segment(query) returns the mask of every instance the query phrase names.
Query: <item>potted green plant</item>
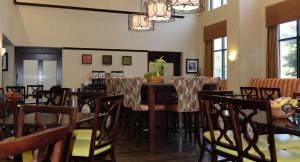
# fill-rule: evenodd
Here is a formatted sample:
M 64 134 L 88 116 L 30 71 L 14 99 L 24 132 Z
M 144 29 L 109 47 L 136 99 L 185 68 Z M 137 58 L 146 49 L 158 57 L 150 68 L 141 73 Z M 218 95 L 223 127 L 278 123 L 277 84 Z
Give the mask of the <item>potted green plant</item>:
M 163 58 L 163 57 L 160 58 L 155 60 L 154 62 L 150 62 L 150 67 L 151 65 L 153 70 L 148 72 L 144 75 L 144 78 L 147 79 L 148 82 L 153 82 L 158 83 L 163 81 L 163 77 L 164 67 L 166 66 L 166 62 Z

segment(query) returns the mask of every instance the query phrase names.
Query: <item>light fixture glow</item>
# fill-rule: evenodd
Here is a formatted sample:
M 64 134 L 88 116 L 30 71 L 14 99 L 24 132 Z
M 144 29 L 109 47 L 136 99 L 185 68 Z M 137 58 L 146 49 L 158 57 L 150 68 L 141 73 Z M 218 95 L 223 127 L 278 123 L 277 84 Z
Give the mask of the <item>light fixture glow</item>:
M 174 9 L 176 13 L 190 13 L 203 12 L 205 9 L 205 0 L 171 0 L 171 4 L 173 9 Z
M 150 0 L 145 3 L 145 4 L 147 12 L 148 19 L 155 22 L 170 22 L 175 20 L 175 18 L 173 16 L 173 10 L 168 0 Z
M 232 62 L 236 60 L 237 56 L 237 51 L 236 50 L 232 50 L 229 54 L 228 57 L 229 61 L 231 61 Z
M 1 57 L 2 56 L 5 54 L 6 50 L 5 48 L 0 48 Z

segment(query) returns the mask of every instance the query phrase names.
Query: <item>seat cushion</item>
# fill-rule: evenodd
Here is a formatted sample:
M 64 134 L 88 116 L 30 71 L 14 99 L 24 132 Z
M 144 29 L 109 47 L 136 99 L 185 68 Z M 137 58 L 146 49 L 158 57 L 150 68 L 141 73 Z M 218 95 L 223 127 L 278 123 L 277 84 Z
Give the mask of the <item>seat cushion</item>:
M 91 141 L 89 140 L 84 140 L 76 139 L 74 145 L 72 153 L 72 156 L 81 157 L 87 157 L 89 156 L 90 146 Z M 111 145 L 107 145 L 109 146 L 106 146 L 100 149 L 95 150 L 94 155 L 99 155 L 97 154 L 103 153 L 111 149 L 112 148 Z
M 299 162 L 300 160 L 300 154 L 297 154 L 289 151 L 281 150 L 276 150 L 276 152 L 277 162 Z M 266 159 L 270 159 L 270 155 L 268 151 L 266 151 L 262 152 L 266 155 Z M 244 158 L 243 161 L 246 162 L 254 162 L 254 161 Z
M 289 162 L 300 161 L 300 138 L 296 136 L 287 134 L 277 134 L 275 135 L 274 135 L 276 150 L 277 148 L 277 155 L 278 161 L 284 160 L 288 160 L 290 157 L 292 161 L 289 160 Z M 258 147 L 266 156 L 269 160 L 270 156 L 268 145 L 267 142 L 267 135 L 261 135 L 258 142 Z M 217 149 L 224 152 L 229 153 L 233 155 L 238 155 L 235 151 L 224 148 L 218 146 Z M 207 140 L 211 141 L 210 131 L 205 131 L 204 136 Z M 230 139 L 234 142 L 233 136 L 233 132 L 228 130 L 227 134 Z M 219 131 L 214 131 L 215 136 L 218 137 L 219 135 Z M 250 152 L 256 154 L 255 151 L 251 149 Z M 246 143 L 247 142 L 243 139 L 242 138 L 242 143 Z M 222 142 L 226 142 L 226 141 L 223 137 Z M 247 159 L 244 161 L 252 161 L 248 159 Z M 243 147 L 247 147 L 244 144 Z
M 76 139 L 89 140 L 91 140 L 92 133 L 92 129 L 76 129 L 75 131 L 74 129 L 74 134 L 76 137 Z M 100 135 L 100 131 L 97 131 L 96 136 L 99 136 Z
M 149 111 L 149 107 L 148 104 L 140 104 L 140 109 L 137 111 Z M 155 110 L 158 111 L 164 111 L 165 109 L 165 105 L 155 105 Z

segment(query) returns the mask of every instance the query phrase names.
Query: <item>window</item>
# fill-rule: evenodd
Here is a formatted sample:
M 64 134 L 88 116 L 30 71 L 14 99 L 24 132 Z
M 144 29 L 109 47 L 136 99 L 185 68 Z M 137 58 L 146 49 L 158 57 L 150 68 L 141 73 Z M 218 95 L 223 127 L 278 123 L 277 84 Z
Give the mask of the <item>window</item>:
M 296 78 L 300 76 L 300 69 L 299 65 L 300 57 L 299 50 L 300 52 L 300 44 L 299 46 L 300 40 L 300 28 L 299 21 L 294 21 L 286 23 L 280 25 L 279 28 L 279 64 L 280 78 Z
M 227 0 L 209 0 L 209 10 L 212 10 L 227 4 Z
M 215 77 L 219 77 L 225 79 L 227 79 L 227 37 L 223 37 L 225 38 L 219 38 L 214 40 L 213 43 L 213 76 Z

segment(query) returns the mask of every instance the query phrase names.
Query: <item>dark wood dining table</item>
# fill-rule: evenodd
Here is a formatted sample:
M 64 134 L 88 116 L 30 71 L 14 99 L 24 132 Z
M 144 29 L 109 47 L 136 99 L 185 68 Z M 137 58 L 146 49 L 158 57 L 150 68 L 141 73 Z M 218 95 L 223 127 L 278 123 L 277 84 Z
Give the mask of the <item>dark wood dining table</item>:
M 142 85 L 142 101 L 146 101 L 148 103 L 149 109 L 149 151 L 152 152 L 155 150 L 155 145 L 156 141 L 155 140 L 156 128 L 155 105 L 157 104 L 161 104 L 165 105 L 170 104 L 176 102 L 173 100 L 177 97 L 173 95 L 176 94 L 176 90 L 174 86 L 170 83 L 147 83 Z
M 94 113 L 79 113 L 78 112 L 77 117 L 75 122 L 77 126 L 81 124 L 92 120 L 93 118 L 94 120 Z M 29 127 L 34 127 L 36 126 L 35 117 L 34 118 L 35 114 L 33 113 L 29 113 L 31 114 L 26 114 L 25 117 L 24 124 Z M 14 120 L 13 115 L 8 116 L 8 117 L 0 119 L 0 125 L 7 126 L 14 126 Z M 45 122 L 47 125 L 47 123 L 51 123 L 56 120 L 56 116 L 52 114 L 41 114 L 41 120 Z M 69 120 L 69 116 L 67 115 L 61 115 L 60 119 L 62 124 L 68 124 Z

